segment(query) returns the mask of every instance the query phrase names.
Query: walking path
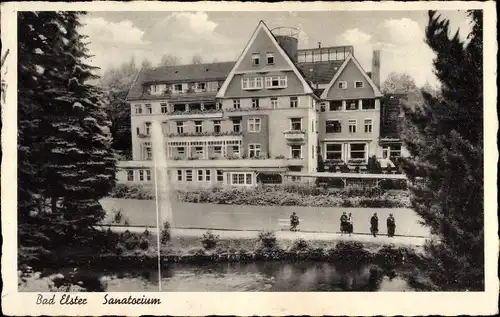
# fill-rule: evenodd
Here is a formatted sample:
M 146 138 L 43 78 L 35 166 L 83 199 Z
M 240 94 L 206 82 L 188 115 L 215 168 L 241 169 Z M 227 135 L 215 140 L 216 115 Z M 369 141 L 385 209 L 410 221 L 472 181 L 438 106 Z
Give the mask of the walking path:
M 405 236 L 397 236 L 390 238 L 385 235 L 378 235 L 374 238 L 372 235 L 356 233 L 351 236 L 338 233 L 328 232 L 319 232 L 303 231 L 293 232 L 286 230 L 275 232 L 277 238 L 284 240 L 295 240 L 301 238 L 305 240 L 324 240 L 347 241 L 356 241 L 368 243 L 383 244 L 390 244 L 412 246 L 423 246 L 427 237 Z M 259 231 L 253 230 L 220 230 L 197 228 L 171 228 L 171 232 L 172 236 L 189 237 L 201 237 L 209 230 L 213 233 L 219 236 L 220 239 L 249 239 L 256 238 Z M 123 232 L 127 230 L 136 233 L 141 233 L 145 231 L 146 227 L 140 226 L 109 226 L 114 232 Z M 156 227 L 148 227 L 147 229 L 152 233 L 156 233 Z M 107 226 L 102 226 L 104 230 Z

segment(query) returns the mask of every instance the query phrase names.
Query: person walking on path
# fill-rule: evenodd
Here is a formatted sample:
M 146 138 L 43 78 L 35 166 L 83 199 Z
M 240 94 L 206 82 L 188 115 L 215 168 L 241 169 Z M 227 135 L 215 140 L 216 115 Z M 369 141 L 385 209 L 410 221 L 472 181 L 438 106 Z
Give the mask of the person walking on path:
M 298 228 L 299 222 L 299 218 L 296 214 L 294 211 L 290 217 L 290 221 L 291 225 L 290 231 L 298 231 L 297 226 Z
M 348 216 L 347 218 L 346 212 L 343 212 L 343 213 L 340 218 L 340 227 L 341 235 L 342 235 L 347 232 L 346 228 L 347 226 Z
M 347 224 L 349 236 L 351 236 L 353 232 L 353 218 L 352 213 L 349 213 L 348 220 L 347 219 Z
M 395 220 L 392 213 L 391 213 L 387 219 L 387 231 L 388 237 L 394 237 L 396 225 L 395 224 Z
M 376 237 L 378 232 L 378 218 L 377 213 L 374 213 L 370 220 L 371 226 L 371 231 L 374 237 Z

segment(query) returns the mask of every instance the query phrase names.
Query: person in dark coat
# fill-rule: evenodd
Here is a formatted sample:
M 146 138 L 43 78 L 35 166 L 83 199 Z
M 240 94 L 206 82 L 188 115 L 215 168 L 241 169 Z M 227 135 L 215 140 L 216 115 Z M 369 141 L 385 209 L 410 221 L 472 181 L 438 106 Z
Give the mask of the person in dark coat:
M 394 237 L 396 225 L 395 224 L 395 220 L 392 213 L 391 213 L 387 219 L 387 225 L 388 237 Z
M 348 218 L 345 211 L 342 215 L 340 218 L 340 230 L 342 235 L 347 232 L 347 224 Z
M 371 226 L 371 231 L 374 237 L 376 237 L 378 232 L 378 218 L 377 213 L 374 213 L 370 220 Z
M 290 221 L 291 225 L 290 231 L 295 231 L 299 230 L 297 228 L 299 224 L 299 218 L 296 214 L 294 211 L 290 217 Z

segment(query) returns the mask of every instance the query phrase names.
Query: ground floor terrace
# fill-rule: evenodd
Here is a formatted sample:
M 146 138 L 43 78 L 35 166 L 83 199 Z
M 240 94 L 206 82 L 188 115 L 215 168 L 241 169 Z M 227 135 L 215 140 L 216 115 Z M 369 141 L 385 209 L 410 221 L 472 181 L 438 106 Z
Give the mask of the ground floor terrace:
M 168 183 L 174 188 L 182 189 L 211 187 L 216 186 L 244 186 L 249 187 L 263 185 L 294 184 L 313 186 L 321 186 L 330 185 L 334 187 L 343 187 L 353 184 L 378 185 L 383 181 L 394 181 L 406 184 L 406 176 L 393 169 L 384 170 L 378 174 L 370 174 L 366 169 L 357 171 L 353 169 L 321 172 L 309 172 L 304 168 L 302 160 L 272 159 L 264 160 L 243 159 L 239 160 L 169 160 L 163 169 L 155 169 L 153 161 L 121 161 L 118 166 L 117 179 L 119 183 L 135 185 L 155 186 L 155 173 L 162 173 L 166 169 Z

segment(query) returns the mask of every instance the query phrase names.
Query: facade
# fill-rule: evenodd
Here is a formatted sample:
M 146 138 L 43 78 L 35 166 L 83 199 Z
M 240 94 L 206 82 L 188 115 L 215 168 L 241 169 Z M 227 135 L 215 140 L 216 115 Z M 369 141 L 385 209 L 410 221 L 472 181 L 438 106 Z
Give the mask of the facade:
M 174 187 L 199 187 L 220 184 L 236 186 L 253 186 L 259 183 L 279 183 L 288 172 L 316 173 L 319 154 L 328 165 L 344 162 L 350 166 L 365 166 L 370 156 L 382 157 L 388 150 L 380 144 L 381 126 L 381 97 L 378 80 L 380 60 L 378 52 L 374 52 L 374 66 L 370 75 L 364 71 L 355 57 L 352 46 L 320 48 L 298 50 L 297 30 L 290 28 L 270 29 L 261 21 L 236 62 L 186 65 L 141 70 L 127 96 L 131 109 L 132 150 L 133 160 L 119 163 L 118 182 L 151 183 L 153 179 L 153 151 L 155 147 L 151 138 L 154 121 L 161 127 L 164 142 L 156 147 L 166 153 L 170 181 Z M 396 147 L 392 146 L 389 151 L 396 153 Z

